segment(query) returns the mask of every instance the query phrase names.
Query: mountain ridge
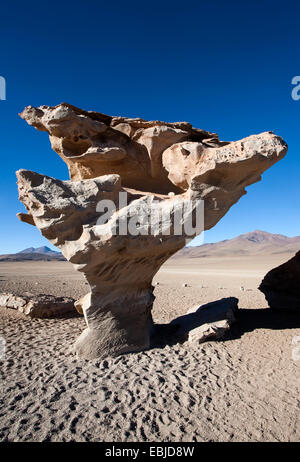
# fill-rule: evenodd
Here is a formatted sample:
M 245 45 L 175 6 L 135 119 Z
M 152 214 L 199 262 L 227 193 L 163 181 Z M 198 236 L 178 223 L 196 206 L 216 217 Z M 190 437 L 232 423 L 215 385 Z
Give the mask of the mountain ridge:
M 235 238 L 223 240 L 215 243 L 209 243 L 198 246 L 194 246 L 186 247 L 175 254 L 172 258 L 194 258 L 217 257 L 256 256 L 254 255 L 268 255 L 284 253 L 289 253 L 293 256 L 300 248 L 300 236 L 290 237 L 280 234 L 275 234 L 260 230 L 255 230 L 235 237 Z M 65 257 L 60 252 L 52 250 L 49 247 L 43 246 L 38 248 L 30 247 L 14 254 L 8 254 L 0 255 L 0 261 L 66 261 Z
M 180 250 L 175 256 L 175 258 L 185 257 L 190 258 L 216 257 L 246 255 L 252 256 L 265 254 L 268 255 L 284 253 L 288 253 L 295 254 L 300 248 L 300 236 L 290 237 L 280 234 L 275 234 L 260 230 L 255 230 L 230 239 L 228 239 L 214 243 L 210 243 L 199 246 L 190 246 Z
M 0 262 L 3 261 L 19 262 L 22 261 L 66 261 L 65 257 L 63 256 L 61 252 L 55 251 L 46 246 L 36 248 L 30 247 L 22 250 L 13 254 L 6 254 L 0 255 Z
M 33 253 L 45 254 L 49 255 L 52 254 L 56 255 L 61 254 L 61 252 L 55 251 L 46 246 L 42 246 L 37 248 L 31 247 L 30 247 L 16 253 L 16 254 Z

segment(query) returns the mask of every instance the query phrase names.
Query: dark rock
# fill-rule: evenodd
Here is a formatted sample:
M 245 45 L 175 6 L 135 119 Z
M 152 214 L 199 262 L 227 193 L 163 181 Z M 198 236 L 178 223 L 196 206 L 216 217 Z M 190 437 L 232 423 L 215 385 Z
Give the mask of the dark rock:
M 298 311 L 300 314 L 300 250 L 294 257 L 285 263 L 271 270 L 264 278 L 259 287 L 259 291 L 263 292 L 270 307 L 275 310 L 294 311 Z

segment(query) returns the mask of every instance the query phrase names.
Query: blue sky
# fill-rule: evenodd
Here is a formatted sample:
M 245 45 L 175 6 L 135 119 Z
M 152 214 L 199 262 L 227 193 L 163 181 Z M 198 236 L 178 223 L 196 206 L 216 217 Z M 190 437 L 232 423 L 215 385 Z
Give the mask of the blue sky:
M 47 135 L 30 127 L 17 115 L 27 105 L 55 105 L 64 101 L 80 107 L 109 114 L 172 121 L 187 120 L 197 127 L 218 133 L 222 140 L 235 140 L 270 129 L 283 137 L 289 146 L 288 156 L 264 174 L 262 182 L 248 187 L 248 194 L 235 205 L 213 230 L 206 232 L 205 241 L 212 242 L 233 237 L 239 234 L 257 229 L 294 236 L 300 234 L 299 193 L 299 148 L 300 102 L 291 98 L 291 79 L 300 73 L 300 2 L 248 1 L 177 1 L 125 2 L 79 1 L 67 2 L 54 1 L 6 2 L 1 7 L 1 28 L 0 75 L 5 77 L 7 84 L 7 101 L 0 101 L 1 194 L 0 201 L 2 215 L 0 231 L 0 253 L 14 252 L 30 246 L 48 245 L 46 241 L 34 227 L 18 221 L 14 215 L 24 208 L 18 200 L 15 171 L 22 167 L 62 179 L 68 179 L 66 166 L 51 149 Z

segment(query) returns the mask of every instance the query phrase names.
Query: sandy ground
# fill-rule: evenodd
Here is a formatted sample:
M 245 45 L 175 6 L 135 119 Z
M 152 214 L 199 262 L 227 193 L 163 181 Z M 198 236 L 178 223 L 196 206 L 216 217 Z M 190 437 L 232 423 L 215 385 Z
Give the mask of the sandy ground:
M 158 323 L 166 323 L 185 312 L 189 307 L 230 296 L 239 298 L 240 312 L 230 334 L 220 341 L 213 341 L 197 346 L 186 344 L 169 345 L 136 354 L 130 354 L 103 361 L 78 360 L 69 352 L 69 347 L 84 328 L 84 320 L 76 315 L 61 319 L 31 320 L 16 312 L 2 309 L 0 315 L 0 335 L 6 339 L 6 357 L 0 364 L 0 441 L 300 441 L 300 361 L 292 358 L 292 338 L 300 335 L 300 315 L 273 313 L 267 306 L 263 295 L 256 289 L 263 275 L 271 268 L 287 260 L 290 255 L 255 258 L 170 260 L 154 278 L 161 283 L 155 288 L 154 320 Z M 23 263 L 0 263 L 0 291 L 47 293 L 77 297 L 87 292 L 88 287 L 80 273 L 76 273 L 70 264 L 65 262 L 27 262 Z M 189 287 L 182 287 L 182 283 L 188 283 Z

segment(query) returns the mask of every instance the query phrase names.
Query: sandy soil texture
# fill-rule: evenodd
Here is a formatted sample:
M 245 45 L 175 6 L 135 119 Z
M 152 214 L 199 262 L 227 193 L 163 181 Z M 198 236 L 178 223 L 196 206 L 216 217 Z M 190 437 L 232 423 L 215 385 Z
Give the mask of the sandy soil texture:
M 0 309 L 0 334 L 6 341 L 6 357 L 0 364 L 0 441 L 296 441 L 300 439 L 300 361 L 292 358 L 292 338 L 300 335 L 300 315 L 273 312 L 267 307 L 264 297 L 256 288 L 265 272 L 286 260 L 289 256 L 282 255 L 265 258 L 253 258 L 172 260 L 165 265 L 155 278 L 160 284 L 155 288 L 154 320 L 158 323 L 166 323 L 185 312 L 189 307 L 230 296 L 240 298 L 238 319 L 228 337 L 196 346 L 187 344 L 163 345 L 138 354 L 130 354 L 103 361 L 91 361 L 77 360 L 68 349 L 85 326 L 83 318 L 76 315 L 60 319 L 31 320 L 16 312 Z M 0 263 L 0 291 L 45 293 L 78 297 L 89 290 L 83 278 L 67 262 L 27 262 L 23 263 Z M 181 287 L 185 281 L 189 287 Z

